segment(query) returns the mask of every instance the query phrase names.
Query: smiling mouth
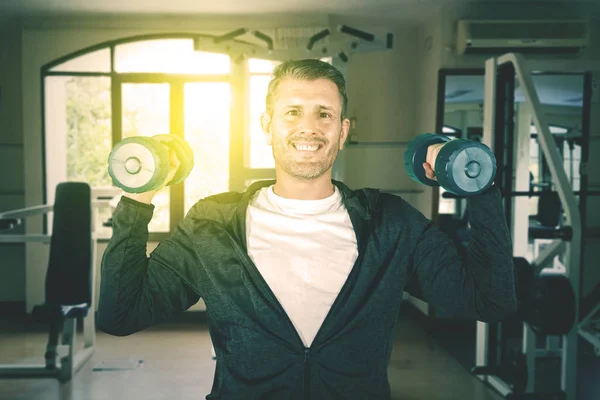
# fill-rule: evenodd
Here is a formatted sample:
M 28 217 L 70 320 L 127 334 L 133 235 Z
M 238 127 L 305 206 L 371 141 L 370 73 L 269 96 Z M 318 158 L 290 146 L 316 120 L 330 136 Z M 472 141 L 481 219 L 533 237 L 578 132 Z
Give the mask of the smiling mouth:
M 310 152 L 314 152 L 324 147 L 320 144 L 309 144 L 293 143 L 292 146 L 296 149 L 300 151 Z

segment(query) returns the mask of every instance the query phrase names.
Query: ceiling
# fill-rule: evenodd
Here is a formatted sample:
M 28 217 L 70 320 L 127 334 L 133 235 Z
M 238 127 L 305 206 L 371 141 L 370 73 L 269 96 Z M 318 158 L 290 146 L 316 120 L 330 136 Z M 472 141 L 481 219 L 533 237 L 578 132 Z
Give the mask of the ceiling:
M 443 4 L 445 0 L 330 0 L 326 1 L 318 0 L 221 0 L 217 1 L 199 0 L 99 0 L 95 1 L 75 0 L 1 0 L 0 9 L 8 13 L 25 15 L 54 13 L 109 14 L 187 14 L 235 14 L 239 15 L 292 13 L 315 14 L 321 14 L 340 13 L 350 15 L 358 15 L 374 17 L 395 14 L 407 19 L 421 19 L 434 12 L 437 7 Z
M 558 4 L 572 6 L 586 4 L 586 9 L 592 4 L 600 9 L 600 0 L 401 0 L 221 0 L 217 1 L 201 0 L 95 0 L 0 0 L 0 19 L 25 16 L 80 15 L 115 15 L 134 14 L 157 15 L 243 15 L 276 14 L 331 15 L 374 19 L 381 22 L 418 23 L 436 14 L 445 5 L 476 4 L 480 6 L 491 3 L 501 4 L 507 7 L 521 7 L 527 4 Z M 539 76 L 540 94 L 542 101 L 561 105 L 580 106 L 581 90 L 581 78 L 557 77 L 545 78 Z M 474 102 L 483 100 L 483 92 L 482 77 L 464 77 L 455 77 L 447 81 L 447 102 Z M 518 95 L 518 100 L 523 96 Z
M 306 14 L 329 14 L 370 18 L 380 18 L 387 21 L 410 22 L 418 22 L 432 15 L 445 4 L 474 3 L 502 3 L 510 7 L 509 3 L 518 3 L 521 7 L 524 3 L 569 4 L 597 3 L 597 0 L 434 0 L 280 0 L 221 0 L 217 1 L 201 0 L 98 0 L 94 1 L 82 0 L 0 0 L 0 15 L 5 17 L 60 14 L 155 14 L 184 15 L 197 14 L 241 15 L 291 13 Z

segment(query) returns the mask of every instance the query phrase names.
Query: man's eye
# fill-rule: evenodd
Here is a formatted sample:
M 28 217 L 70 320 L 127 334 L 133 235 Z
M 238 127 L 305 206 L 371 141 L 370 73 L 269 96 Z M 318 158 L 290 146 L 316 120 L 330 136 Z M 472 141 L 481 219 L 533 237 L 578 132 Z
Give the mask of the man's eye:
M 297 110 L 290 110 L 285 114 L 288 115 L 295 116 L 299 115 L 299 111 Z
M 322 112 L 321 114 L 320 112 L 320 117 L 323 118 L 330 118 L 331 116 L 331 114 L 326 112 Z

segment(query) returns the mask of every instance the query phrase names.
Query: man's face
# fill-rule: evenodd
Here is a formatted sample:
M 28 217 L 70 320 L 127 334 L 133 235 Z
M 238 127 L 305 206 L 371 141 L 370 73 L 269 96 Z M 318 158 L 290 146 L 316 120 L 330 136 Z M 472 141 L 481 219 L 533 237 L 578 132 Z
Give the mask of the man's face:
M 318 178 L 331 169 L 337 156 L 338 151 L 342 149 L 347 137 L 349 126 L 349 119 L 341 120 L 342 102 L 337 86 L 332 82 L 326 79 L 320 79 L 311 81 L 291 79 L 281 81 L 274 98 L 273 111 L 271 116 L 265 113 L 261 119 L 263 130 L 266 135 L 268 144 L 272 145 L 276 165 L 292 177 L 307 180 Z

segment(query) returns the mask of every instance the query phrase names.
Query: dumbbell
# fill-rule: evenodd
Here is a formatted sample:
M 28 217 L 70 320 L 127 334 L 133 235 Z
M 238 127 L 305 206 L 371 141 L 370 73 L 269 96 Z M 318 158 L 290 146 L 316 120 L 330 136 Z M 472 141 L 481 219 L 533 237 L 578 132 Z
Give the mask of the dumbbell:
M 430 186 L 442 186 L 446 191 L 463 196 L 468 196 L 480 194 L 492 185 L 496 174 L 496 159 L 490 148 L 480 142 L 461 139 L 451 139 L 443 135 L 428 133 L 418 136 L 410 142 L 404 154 L 404 166 L 409 176 L 415 181 Z M 426 160 L 428 147 L 440 143 L 445 143 L 441 148 L 432 167 L 437 181 L 427 178 L 423 164 Z
M 162 134 L 149 137 L 140 136 L 125 138 L 114 146 L 108 158 L 108 172 L 115 185 L 128 193 L 142 193 L 159 188 L 166 181 L 170 168 L 170 150 L 174 151 L 180 163 L 179 167 L 172 180 L 167 185 L 179 184 L 185 180 L 193 168 L 194 162 L 194 154 L 188 143 L 178 136 L 171 134 Z

